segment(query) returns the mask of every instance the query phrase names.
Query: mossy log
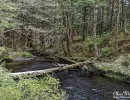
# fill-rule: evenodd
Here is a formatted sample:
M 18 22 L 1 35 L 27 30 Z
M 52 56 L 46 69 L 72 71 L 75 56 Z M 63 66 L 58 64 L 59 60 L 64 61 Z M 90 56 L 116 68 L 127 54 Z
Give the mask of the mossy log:
M 15 78 L 24 77 L 22 78 L 33 77 L 38 76 L 50 73 L 54 72 L 59 71 L 70 69 L 78 67 L 81 67 L 89 63 L 89 61 L 85 61 L 83 62 L 77 63 L 65 66 L 61 67 L 59 67 L 48 69 L 43 70 L 31 71 L 23 72 L 13 73 L 9 74 Z

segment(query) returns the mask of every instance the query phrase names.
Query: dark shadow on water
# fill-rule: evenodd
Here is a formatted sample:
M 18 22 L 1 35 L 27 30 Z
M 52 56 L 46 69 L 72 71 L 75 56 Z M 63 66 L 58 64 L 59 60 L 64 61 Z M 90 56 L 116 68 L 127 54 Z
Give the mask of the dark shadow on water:
M 83 75 L 85 74 L 80 72 L 82 71 L 78 70 L 71 70 L 67 72 L 59 72 L 54 74 L 53 76 L 60 79 L 61 84 L 61 88 L 65 90 L 66 90 L 66 91 L 68 95 L 68 99 L 66 100 L 123 100 L 121 99 L 113 99 L 113 92 L 118 91 L 122 93 L 124 91 L 129 91 L 130 93 L 130 85 L 123 82 L 113 80 L 105 78 L 106 77 L 98 76 L 89 76 Z M 125 100 L 129 100 L 127 99 L 122 99 Z
M 9 70 L 11 70 L 11 72 L 24 72 L 29 71 L 42 70 L 57 67 L 51 62 L 34 62 L 30 61 L 32 62 L 19 62 L 9 63 L 4 66 Z

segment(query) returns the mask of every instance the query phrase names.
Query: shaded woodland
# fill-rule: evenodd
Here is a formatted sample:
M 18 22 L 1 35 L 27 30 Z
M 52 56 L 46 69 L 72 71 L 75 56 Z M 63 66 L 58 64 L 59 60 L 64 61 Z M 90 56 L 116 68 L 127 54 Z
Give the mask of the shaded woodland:
M 130 0 L 0 0 L 0 99 L 3 100 L 65 100 L 71 100 L 70 97 L 74 94 L 73 100 L 79 100 L 94 97 L 98 96 L 100 98 L 112 98 L 107 96 L 111 95 L 109 88 L 111 83 L 115 90 L 115 88 L 112 81 L 110 80 L 110 85 L 107 83 L 109 80 L 105 80 L 106 84 L 100 76 L 104 76 L 111 79 L 118 80 L 116 83 L 114 80 L 114 84 L 120 83 L 119 81 L 124 81 L 117 87 L 120 89 L 127 86 L 130 82 Z M 88 76 L 99 76 L 98 82 L 99 84 L 98 89 L 95 84 L 95 78 Z M 75 88 L 72 84 L 72 86 L 65 85 L 70 83 L 75 84 Z M 86 96 L 79 95 L 81 91 Z M 90 97 L 91 93 L 87 93 L 87 91 L 92 92 L 92 96 Z M 68 90 L 72 91 L 71 92 L 67 94 Z M 128 83 L 127 85 L 123 83 L 124 82 Z M 85 88 L 89 86 L 90 83 L 90 88 Z M 96 89 L 92 86 L 96 86 Z M 100 79 L 102 81 L 100 84 Z M 18 78 L 18 80 L 14 79 Z
M 32 0 L 1 0 L 0 9 L 1 14 L 0 15 L 0 24 L 1 42 L 1 46 L 5 46 L 14 50 L 15 51 L 24 51 L 32 49 L 39 50 L 43 52 L 56 53 L 59 55 L 70 56 L 75 56 L 78 52 L 80 56 L 84 56 L 89 57 L 102 55 L 106 51 L 110 52 L 114 50 L 119 50 L 127 45 L 125 43 L 129 41 L 129 29 L 130 15 L 129 11 L 130 5 L 129 0 L 36 0 L 38 1 Z

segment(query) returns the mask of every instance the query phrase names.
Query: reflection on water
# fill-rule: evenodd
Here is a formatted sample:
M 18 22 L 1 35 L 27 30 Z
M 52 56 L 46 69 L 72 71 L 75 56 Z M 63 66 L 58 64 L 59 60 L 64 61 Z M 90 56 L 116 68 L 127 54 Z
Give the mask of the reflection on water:
M 11 72 L 22 72 L 31 71 L 40 70 L 52 68 L 56 67 L 54 63 L 50 62 L 37 62 L 33 61 L 35 62 L 19 62 L 9 63 L 4 66 L 9 70 L 11 70 Z

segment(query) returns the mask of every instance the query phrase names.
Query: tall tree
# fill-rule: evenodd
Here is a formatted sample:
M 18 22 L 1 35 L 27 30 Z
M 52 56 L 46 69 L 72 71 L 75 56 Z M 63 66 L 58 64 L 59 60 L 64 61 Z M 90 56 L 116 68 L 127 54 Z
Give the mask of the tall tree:
M 115 47 L 117 50 L 118 46 L 118 36 L 120 25 L 120 8 L 121 4 L 120 6 L 120 0 L 118 0 L 117 3 L 117 19 L 116 28 L 115 41 Z

